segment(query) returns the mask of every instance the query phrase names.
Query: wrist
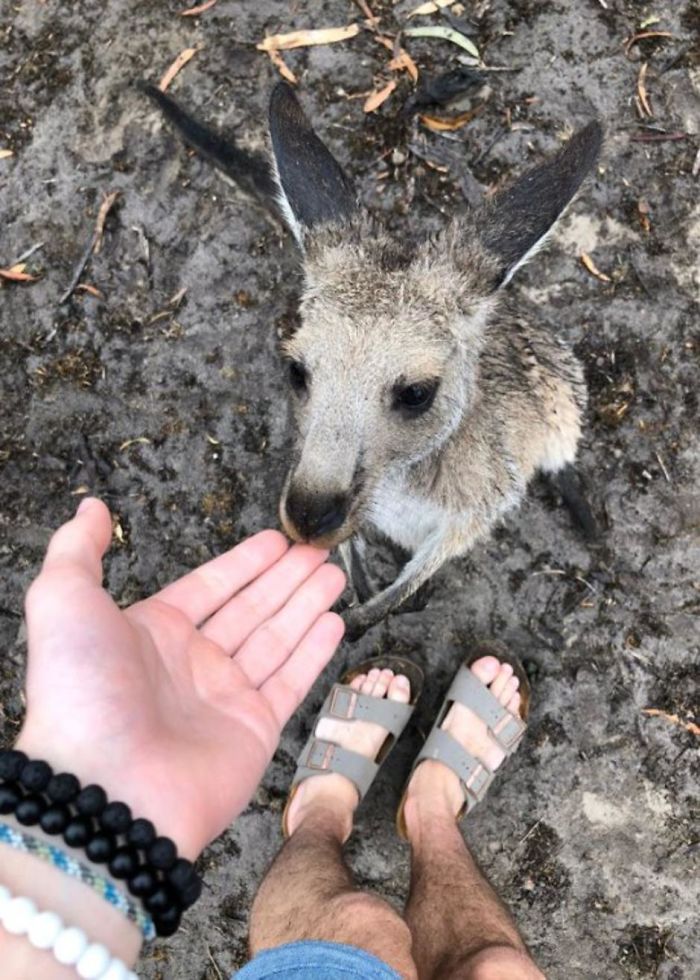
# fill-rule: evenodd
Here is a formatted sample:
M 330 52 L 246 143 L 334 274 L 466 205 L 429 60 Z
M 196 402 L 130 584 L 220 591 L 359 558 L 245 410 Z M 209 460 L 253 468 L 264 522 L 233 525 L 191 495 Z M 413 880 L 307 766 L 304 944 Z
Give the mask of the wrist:
M 102 943 L 110 952 L 131 967 L 136 962 L 141 946 L 141 935 L 137 927 L 86 885 L 29 854 L 21 853 L 0 842 L 0 861 L 2 865 L 3 883 L 14 894 L 30 898 L 40 910 L 55 912 L 63 921 L 65 925 L 76 926 L 84 931 L 91 941 Z M 34 949 L 25 937 L 11 935 L 0 928 L 0 961 L 3 966 L 2 976 L 7 978 L 37 976 L 60 980 L 75 977 L 75 970 L 63 967 L 49 959 L 45 952 Z
M 118 753 L 102 752 L 99 761 L 94 756 L 90 746 L 73 746 L 58 744 L 26 721 L 14 747 L 23 752 L 31 759 L 42 759 L 49 763 L 55 773 L 68 772 L 76 776 L 83 787 L 95 784 L 103 788 L 110 802 L 119 801 L 128 805 L 134 817 L 141 817 L 153 823 L 159 835 L 169 837 L 176 845 L 179 855 L 194 861 L 209 842 L 203 835 L 187 806 L 163 808 L 162 801 L 172 798 L 173 788 L 165 773 L 157 766 L 148 773 L 148 778 L 134 781 L 131 769 Z

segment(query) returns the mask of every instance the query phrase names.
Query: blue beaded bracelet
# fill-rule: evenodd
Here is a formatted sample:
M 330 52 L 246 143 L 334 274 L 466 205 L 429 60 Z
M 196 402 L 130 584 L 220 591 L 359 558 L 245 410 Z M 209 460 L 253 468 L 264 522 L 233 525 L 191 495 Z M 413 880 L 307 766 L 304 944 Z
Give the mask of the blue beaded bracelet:
M 76 860 L 60 848 L 24 832 L 17 830 L 8 824 L 0 821 L 0 843 L 4 843 L 12 848 L 35 856 L 88 886 L 139 928 L 145 941 L 152 941 L 157 935 L 152 917 L 111 881 L 84 864 Z

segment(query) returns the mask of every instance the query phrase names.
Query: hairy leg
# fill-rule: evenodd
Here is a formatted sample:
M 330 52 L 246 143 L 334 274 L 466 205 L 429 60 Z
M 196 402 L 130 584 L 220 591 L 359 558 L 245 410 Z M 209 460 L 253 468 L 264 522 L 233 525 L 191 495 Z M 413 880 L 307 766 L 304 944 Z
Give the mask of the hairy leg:
M 316 939 L 356 946 L 375 955 L 405 977 L 415 980 L 417 975 L 411 955 L 411 934 L 402 917 L 378 896 L 358 891 L 343 857 L 342 848 L 352 829 L 353 813 L 358 801 L 356 788 L 343 776 L 331 774 L 313 777 L 301 784 L 294 797 L 288 815 L 289 838 L 274 861 L 259 889 L 251 912 L 250 943 L 252 953 L 303 939 Z M 373 723 L 323 720 L 317 729 L 317 735 L 369 756 L 375 756 L 385 739 L 386 731 Z M 411 690 L 406 678 L 395 677 L 389 670 L 371 672 L 354 680 L 352 687 L 372 696 L 393 698 L 407 703 Z
M 413 953 L 421 980 L 540 980 L 543 976 L 530 958 L 510 914 L 487 881 L 467 847 L 455 819 L 464 799 L 457 777 L 441 763 L 428 760 L 419 765 L 411 781 L 405 806 L 406 827 L 412 849 L 412 883 L 405 916 L 413 935 Z M 489 736 L 485 725 L 468 709 L 454 704 L 442 725 L 473 755 L 493 770 L 504 760 L 503 751 Z M 518 711 L 517 681 L 510 667 L 489 656 L 476 662 L 472 669 L 500 701 L 514 713 Z

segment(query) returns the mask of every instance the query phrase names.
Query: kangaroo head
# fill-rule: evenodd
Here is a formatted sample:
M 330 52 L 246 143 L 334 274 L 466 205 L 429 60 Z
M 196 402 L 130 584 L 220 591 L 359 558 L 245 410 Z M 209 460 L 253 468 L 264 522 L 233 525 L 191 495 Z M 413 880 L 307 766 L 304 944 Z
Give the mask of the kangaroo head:
M 300 305 L 301 325 L 283 344 L 298 431 L 295 455 L 282 494 L 279 514 L 289 536 L 328 548 L 350 537 L 371 513 L 374 494 L 382 480 L 439 450 L 477 400 L 479 354 L 498 300 L 498 291 L 540 244 L 575 193 L 596 158 L 603 136 L 596 122 L 577 133 L 557 156 L 526 174 L 476 213 L 453 220 L 440 234 L 415 246 L 392 239 L 358 204 L 352 184 L 308 123 L 292 90 L 282 82 L 273 91 L 270 107 L 270 128 L 280 207 L 301 249 L 303 258 L 304 285 Z

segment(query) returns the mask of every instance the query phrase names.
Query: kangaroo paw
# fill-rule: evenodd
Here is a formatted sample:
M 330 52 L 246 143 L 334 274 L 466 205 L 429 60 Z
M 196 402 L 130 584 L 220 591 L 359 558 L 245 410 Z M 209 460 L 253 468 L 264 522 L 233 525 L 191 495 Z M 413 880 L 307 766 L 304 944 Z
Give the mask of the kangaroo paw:
M 600 529 L 586 495 L 582 479 L 571 463 L 559 471 L 549 475 L 549 479 L 562 498 L 563 502 L 570 514 L 573 524 L 580 532 L 586 541 L 592 542 L 600 538 Z

